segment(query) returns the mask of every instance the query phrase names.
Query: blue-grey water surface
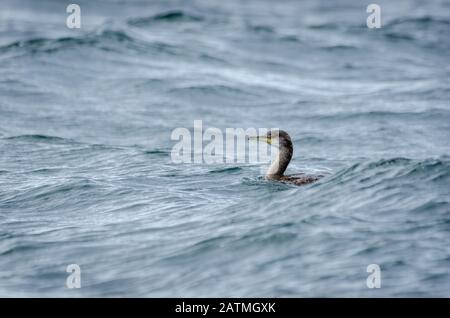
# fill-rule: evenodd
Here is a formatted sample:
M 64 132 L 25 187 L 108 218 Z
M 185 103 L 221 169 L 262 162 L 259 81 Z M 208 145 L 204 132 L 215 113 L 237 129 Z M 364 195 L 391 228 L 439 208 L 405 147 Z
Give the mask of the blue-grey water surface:
M 67 29 L 65 1 L 2 0 L 0 6 L 0 296 L 80 297 L 103 296 L 324 297 L 412 297 L 450 297 L 450 0 L 421 1 L 417 0 L 380 1 L 383 27 L 369 30 L 366 25 L 368 1 L 269 1 L 206 1 L 77 0 L 81 8 L 82 29 Z M 319 183 L 300 187 L 265 181 L 259 164 L 174 164 L 171 159 L 171 132 L 179 126 L 192 130 L 193 120 L 202 120 L 205 127 L 278 127 L 289 132 L 296 148 L 288 173 L 326 171 L 326 176 Z M 81 289 L 66 288 L 66 266 L 77 263 L 81 268 Z M 378 264 L 381 269 L 381 289 L 369 289 L 366 284 L 368 264 Z

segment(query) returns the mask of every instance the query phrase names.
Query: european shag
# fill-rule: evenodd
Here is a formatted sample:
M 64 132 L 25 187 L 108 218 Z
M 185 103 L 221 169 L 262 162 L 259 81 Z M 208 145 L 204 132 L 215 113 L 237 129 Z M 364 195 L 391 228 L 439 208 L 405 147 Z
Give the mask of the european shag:
M 295 175 L 286 176 L 284 173 L 291 160 L 293 153 L 293 145 L 290 137 L 288 133 L 282 130 L 271 130 L 266 135 L 256 136 L 249 136 L 248 139 L 253 139 L 259 141 L 265 142 L 271 145 L 277 146 L 279 151 L 276 158 L 272 163 L 266 173 L 266 179 L 278 181 L 298 185 L 303 185 L 312 183 L 320 179 L 323 175 L 306 175 L 302 173 Z

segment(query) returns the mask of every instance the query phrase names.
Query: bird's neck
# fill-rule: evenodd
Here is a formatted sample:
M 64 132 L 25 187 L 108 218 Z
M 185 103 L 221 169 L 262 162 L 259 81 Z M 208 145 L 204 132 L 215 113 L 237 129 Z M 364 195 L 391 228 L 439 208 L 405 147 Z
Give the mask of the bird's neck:
M 279 150 L 276 159 L 274 160 L 269 168 L 266 173 L 266 178 L 271 179 L 277 179 L 283 176 L 284 173 L 292 157 L 292 153 L 293 151 L 292 147 L 288 147 L 283 145 L 279 147 Z

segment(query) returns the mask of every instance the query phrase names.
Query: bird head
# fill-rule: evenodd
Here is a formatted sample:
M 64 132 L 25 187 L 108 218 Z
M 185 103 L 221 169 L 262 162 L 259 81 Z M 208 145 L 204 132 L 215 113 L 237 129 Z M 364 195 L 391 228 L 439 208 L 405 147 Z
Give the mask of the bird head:
M 282 130 L 278 130 L 274 129 L 267 132 L 267 133 L 263 135 L 253 136 L 248 136 L 249 141 L 250 140 L 255 140 L 263 142 L 279 147 L 287 146 L 288 147 L 292 147 L 292 144 L 291 139 L 288 133 Z

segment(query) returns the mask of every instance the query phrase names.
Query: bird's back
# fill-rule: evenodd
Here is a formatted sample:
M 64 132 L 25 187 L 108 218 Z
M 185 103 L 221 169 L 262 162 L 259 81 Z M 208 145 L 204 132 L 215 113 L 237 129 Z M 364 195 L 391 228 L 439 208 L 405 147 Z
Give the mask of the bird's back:
M 292 184 L 299 185 L 304 185 L 313 183 L 317 181 L 324 176 L 320 175 L 313 175 L 300 174 L 296 175 L 282 176 L 279 180 L 279 181 Z

